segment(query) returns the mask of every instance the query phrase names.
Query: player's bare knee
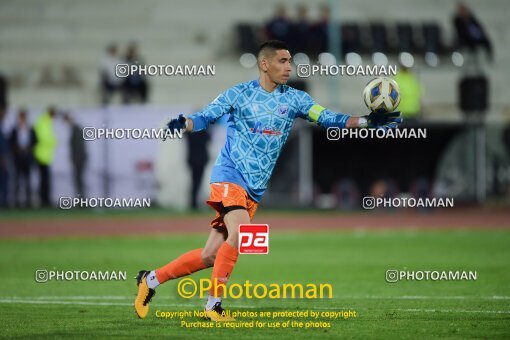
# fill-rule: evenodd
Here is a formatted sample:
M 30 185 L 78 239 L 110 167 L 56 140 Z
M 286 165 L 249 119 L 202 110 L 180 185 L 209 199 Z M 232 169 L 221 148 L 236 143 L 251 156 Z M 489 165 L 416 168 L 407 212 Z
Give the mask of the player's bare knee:
M 229 234 L 226 241 L 229 245 L 236 249 L 237 249 L 238 245 L 238 231 L 236 231 L 234 232 Z
M 202 260 L 204 264 L 208 267 L 212 267 L 214 264 L 216 257 L 216 253 L 213 252 L 208 250 L 204 249 L 201 254 Z

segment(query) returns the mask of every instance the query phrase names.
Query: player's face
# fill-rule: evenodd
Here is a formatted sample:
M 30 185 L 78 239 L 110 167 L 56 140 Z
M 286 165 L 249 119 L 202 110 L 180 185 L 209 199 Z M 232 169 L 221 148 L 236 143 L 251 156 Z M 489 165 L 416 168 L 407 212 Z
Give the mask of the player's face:
M 286 84 L 290 76 L 292 70 L 291 66 L 292 58 L 288 50 L 278 50 L 275 55 L 270 58 L 267 63 L 267 74 L 271 81 L 277 84 Z

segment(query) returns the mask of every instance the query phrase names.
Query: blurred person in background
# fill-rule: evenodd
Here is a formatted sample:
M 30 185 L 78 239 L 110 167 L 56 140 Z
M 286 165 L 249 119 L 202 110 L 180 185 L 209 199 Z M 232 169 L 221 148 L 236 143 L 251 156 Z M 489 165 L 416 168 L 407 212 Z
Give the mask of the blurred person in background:
M 101 101 L 103 105 L 109 104 L 112 98 L 115 93 L 121 93 L 123 83 L 125 78 L 121 77 L 118 77 L 116 73 L 118 64 L 125 64 L 122 59 L 118 55 L 118 49 L 116 44 L 112 44 L 107 47 L 107 53 L 103 57 L 100 62 L 100 70 L 101 92 Z
M 401 111 L 404 118 L 404 125 L 407 125 L 416 123 L 420 117 L 421 109 L 422 91 L 422 87 L 420 82 L 416 76 L 411 70 L 410 68 L 400 65 L 398 74 L 394 78 L 400 89 L 401 100 L 398 109 Z
M 15 207 L 31 207 L 31 192 L 32 194 L 30 179 L 31 170 L 33 161 L 33 154 L 36 138 L 34 129 L 28 124 L 26 111 L 22 108 L 18 114 L 18 120 L 16 125 L 13 129 L 10 136 L 10 148 L 13 159 L 15 172 L 14 175 L 14 199 Z M 22 201 L 23 192 L 26 198 Z
M 208 143 L 210 139 L 210 135 L 208 130 L 204 130 L 193 134 L 187 134 L 186 137 L 188 148 L 187 162 L 191 170 L 191 174 L 192 182 L 190 196 L 190 205 L 193 210 L 198 209 L 197 198 L 206 165 L 209 159 L 208 150 L 207 152 Z
M 459 3 L 458 5 L 456 14 L 454 18 L 454 25 L 456 30 L 459 46 L 462 48 L 467 48 L 473 55 L 479 47 L 483 47 L 486 51 L 490 60 L 493 61 L 493 54 L 492 45 L 489 38 L 480 22 L 476 18 L 470 9 L 464 3 Z
M 63 117 L 64 121 L 68 124 L 71 130 L 70 139 L 70 159 L 72 164 L 73 170 L 73 181 L 76 195 L 81 197 L 85 196 L 84 182 L 83 178 L 84 170 L 88 158 L 86 152 L 85 141 L 83 137 L 83 128 L 75 122 L 73 118 L 67 113 Z
M 288 41 L 290 37 L 292 27 L 292 23 L 287 17 L 287 12 L 286 7 L 282 4 L 278 4 L 275 9 L 275 13 L 273 18 L 269 20 L 265 26 L 266 30 L 266 36 L 271 40 L 279 40 Z
M 8 207 L 8 155 L 8 144 L 7 139 L 3 131 L 3 120 L 5 115 L 5 111 L 4 107 L 0 107 L 0 209 Z
M 146 103 L 148 98 L 148 89 L 147 80 L 144 75 L 134 74 L 130 74 L 125 80 L 123 88 L 123 103 L 128 103 L 135 102 Z M 126 52 L 125 63 L 129 65 L 133 65 L 136 64 L 141 65 L 145 65 L 143 60 L 138 53 L 138 47 L 136 43 L 131 43 L 128 47 Z
M 1 73 L 0 75 L 0 109 L 6 111 L 7 106 L 8 108 L 7 102 L 8 90 L 8 86 L 7 79 Z
M 324 4 L 319 7 L 320 16 L 319 19 L 313 26 L 311 31 L 312 33 L 311 41 L 313 46 L 312 45 L 312 49 L 317 55 L 323 52 L 328 51 L 329 41 L 329 35 L 330 13 L 330 7 Z
M 296 53 L 299 52 L 309 54 L 310 50 L 309 43 L 310 45 L 310 32 L 311 26 L 310 21 L 308 15 L 308 7 L 304 4 L 300 4 L 297 8 L 297 18 L 296 22 L 292 26 L 292 30 L 290 44 L 291 49 Z
M 359 206 L 360 196 L 359 190 L 357 185 L 355 181 L 351 178 L 343 178 L 333 185 L 331 192 L 335 195 L 337 202 L 338 207 L 343 210 L 353 210 Z
M 370 196 L 378 198 L 383 197 L 387 197 L 389 198 L 396 197 L 399 191 L 393 179 L 389 178 L 382 178 L 373 182 L 369 190 Z
M 503 132 L 502 137 L 502 142 L 505 148 L 506 153 L 510 158 L 510 124 L 507 124 L 507 125 Z M 506 188 L 503 189 L 506 195 L 510 198 L 510 178 L 507 177 L 508 179 L 507 183 Z M 510 168 L 506 171 L 510 172 Z
M 53 125 L 53 121 L 56 114 L 56 110 L 54 107 L 50 107 L 47 112 L 44 113 L 39 116 L 34 126 L 36 138 L 36 142 L 34 150 L 34 156 L 38 165 L 40 177 L 39 186 L 39 197 L 41 206 L 46 207 L 51 206 L 50 200 L 51 194 L 51 171 L 50 167 L 53 161 L 56 147 L 57 145 L 57 139 Z

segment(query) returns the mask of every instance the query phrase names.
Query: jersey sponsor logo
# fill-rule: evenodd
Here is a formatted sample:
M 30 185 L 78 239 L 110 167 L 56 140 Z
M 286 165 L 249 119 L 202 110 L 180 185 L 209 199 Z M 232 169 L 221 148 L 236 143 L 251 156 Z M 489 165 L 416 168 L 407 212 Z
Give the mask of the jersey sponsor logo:
M 269 250 L 269 226 L 266 224 L 240 224 L 239 227 L 239 238 L 238 249 L 240 254 L 268 254 Z
M 263 127 L 261 122 L 257 122 L 253 128 L 249 128 L 252 133 L 257 133 L 267 135 L 273 135 L 277 136 L 282 134 L 282 132 L 278 130 L 276 130 L 270 127 Z

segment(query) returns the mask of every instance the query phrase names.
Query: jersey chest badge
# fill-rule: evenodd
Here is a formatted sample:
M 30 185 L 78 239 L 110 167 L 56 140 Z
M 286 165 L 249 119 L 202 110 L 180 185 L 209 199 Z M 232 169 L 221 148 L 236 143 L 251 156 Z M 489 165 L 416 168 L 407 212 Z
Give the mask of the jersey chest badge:
M 288 114 L 288 105 L 280 105 L 278 108 L 278 113 L 283 116 Z

